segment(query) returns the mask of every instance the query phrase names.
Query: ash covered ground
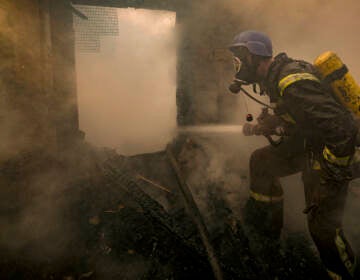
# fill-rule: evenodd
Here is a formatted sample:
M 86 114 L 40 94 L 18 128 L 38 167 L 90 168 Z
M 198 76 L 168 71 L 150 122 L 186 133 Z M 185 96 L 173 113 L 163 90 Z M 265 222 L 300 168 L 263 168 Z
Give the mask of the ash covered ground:
M 193 219 L 193 214 L 184 203 L 179 183 L 166 151 L 127 157 L 117 154 L 114 150 L 100 149 L 81 143 L 77 148 L 61 160 L 38 154 L 31 154 L 3 163 L 1 180 L 8 188 L 2 190 L 2 205 L 1 222 L 2 226 L 0 263 L 1 279 L 216 279 L 203 240 Z M 234 205 L 242 205 L 242 197 L 237 193 L 229 194 L 229 189 L 225 187 L 226 180 L 220 180 L 221 176 L 200 180 L 191 176 L 204 176 L 212 164 L 204 159 L 208 150 L 201 143 L 187 139 L 175 142 L 168 147 L 173 153 L 190 188 L 209 233 L 209 238 L 214 249 L 216 258 L 225 279 L 328 279 L 315 249 L 307 234 L 303 232 L 285 232 L 280 243 L 270 239 L 256 236 L 246 226 L 241 217 L 241 209 L 234 209 Z M 356 201 L 355 195 L 349 199 Z M 232 170 L 241 173 L 245 170 Z M 356 233 L 351 236 L 356 240 Z M 205 163 L 200 166 L 199 161 Z

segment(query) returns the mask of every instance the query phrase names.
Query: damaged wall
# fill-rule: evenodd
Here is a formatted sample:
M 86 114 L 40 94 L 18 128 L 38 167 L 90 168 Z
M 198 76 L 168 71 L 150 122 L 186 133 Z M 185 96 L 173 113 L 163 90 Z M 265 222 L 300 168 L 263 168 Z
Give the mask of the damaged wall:
M 56 134 L 57 144 L 59 151 L 70 148 L 76 139 L 82 138 L 82 134 L 79 130 L 79 126 L 76 87 L 75 64 L 75 42 L 73 26 L 73 15 L 70 1 L 63 0 L 61 1 L 49 0 L 49 6 L 51 41 L 52 67 L 53 77 L 53 91 L 51 97 L 51 102 L 48 109 L 54 114 L 54 125 L 56 129 Z
M 54 206 L 61 180 L 66 176 L 59 175 L 61 171 L 58 164 L 59 155 L 63 155 L 63 144 L 77 135 L 77 121 L 76 110 L 73 48 L 72 33 L 70 28 L 72 16 L 68 1 L 50 1 L 46 0 L 36 1 L 23 0 L 11 1 L 3 0 L 0 4 L 0 166 L 0 196 L 3 198 L 0 203 L 0 215 L 1 235 L 0 244 L 2 253 L 9 250 L 12 255 L 20 252 L 35 240 L 41 239 L 57 226 L 52 221 L 59 221 L 58 207 Z M 35 254 L 30 250 L 26 250 L 30 259 L 41 254 Z M 71 21 L 63 24 L 63 18 Z M 47 242 L 50 248 L 54 242 Z M 60 240 L 58 235 L 54 240 Z M 70 36 L 63 36 L 67 32 Z
M 29 152 L 40 149 L 53 154 L 70 139 L 78 134 L 78 124 L 74 70 L 74 41 L 72 29 L 72 14 L 69 1 L 51 1 L 47 0 L 35 1 L 18 1 L 2 1 L 0 8 L 1 18 L 1 41 L 0 52 L 2 64 L 1 82 L 2 86 L 1 113 L 1 126 L 2 146 L 1 153 L 4 154 L 1 159 L 8 158 L 12 154 L 24 152 Z
M 48 109 L 46 106 L 45 93 L 42 87 L 43 72 L 42 71 L 43 61 L 41 55 L 41 31 L 40 27 L 41 21 L 40 10 L 37 2 L 21 1 L 3 1 L 0 7 L 1 19 L 1 44 L 0 48 L 1 62 L 1 120 L 0 129 L 2 138 L 1 145 L 2 145 L 1 156 L 3 160 L 22 151 L 29 151 L 37 147 L 41 147 L 44 143 L 48 142 L 47 134 L 49 127 Z M 30 25 L 38 28 L 28 29 Z
M 223 122 L 228 120 L 226 110 L 229 112 L 234 105 L 233 98 L 227 94 L 227 85 L 226 81 L 230 81 L 233 75 L 231 61 L 231 54 L 226 48 L 233 36 L 238 30 L 238 26 L 239 20 L 225 9 L 224 5 L 218 1 L 193 1 L 184 9 L 179 9 L 177 16 L 177 20 L 179 32 L 178 61 L 178 81 L 177 85 L 178 123 L 180 125 Z

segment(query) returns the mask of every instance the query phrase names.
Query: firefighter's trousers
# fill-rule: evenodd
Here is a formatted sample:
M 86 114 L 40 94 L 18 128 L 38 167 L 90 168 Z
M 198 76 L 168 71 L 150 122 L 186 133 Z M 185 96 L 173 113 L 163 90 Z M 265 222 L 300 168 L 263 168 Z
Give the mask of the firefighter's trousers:
M 342 229 L 342 219 L 348 188 L 348 182 L 342 185 L 333 186 L 320 183 L 319 171 L 311 165 L 304 151 L 300 151 L 294 152 L 290 149 L 279 148 L 271 146 L 266 146 L 255 151 L 252 155 L 250 161 L 250 196 L 245 209 L 245 218 L 248 223 L 253 223 L 254 227 L 262 234 L 279 237 L 283 222 L 283 191 L 278 178 L 302 172 L 302 179 L 304 184 L 306 207 L 304 211 L 307 215 L 308 226 L 313 240 L 317 247 L 321 258 L 330 275 L 335 279 L 355 279 L 350 275 L 353 275 L 355 267 L 355 258 L 350 246 L 344 236 Z M 343 278 L 335 278 L 339 276 Z

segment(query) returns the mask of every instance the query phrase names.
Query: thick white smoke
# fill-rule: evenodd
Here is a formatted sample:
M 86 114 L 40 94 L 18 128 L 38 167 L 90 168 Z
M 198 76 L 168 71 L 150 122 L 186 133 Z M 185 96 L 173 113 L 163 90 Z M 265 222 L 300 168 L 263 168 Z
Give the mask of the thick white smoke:
M 127 9 L 118 9 L 119 37 L 104 37 L 101 41 L 101 51 L 97 53 L 77 53 L 77 64 L 78 94 L 80 117 L 80 126 L 86 133 L 87 140 L 99 146 L 105 146 L 116 148 L 120 154 L 131 154 L 149 152 L 163 149 L 171 139 L 176 125 L 176 66 L 175 23 L 175 13 L 163 11 L 158 11 Z

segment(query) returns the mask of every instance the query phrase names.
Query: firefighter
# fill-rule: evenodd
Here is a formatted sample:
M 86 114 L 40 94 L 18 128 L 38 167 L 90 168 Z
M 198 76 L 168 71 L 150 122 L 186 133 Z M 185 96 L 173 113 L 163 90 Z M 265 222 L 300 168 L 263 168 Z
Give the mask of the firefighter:
M 250 194 L 245 209 L 245 220 L 258 233 L 279 240 L 283 222 L 283 190 L 278 178 L 301 172 L 305 190 L 306 206 L 304 212 L 307 216 L 309 230 L 331 279 L 355 279 L 355 257 L 342 229 L 342 218 L 351 174 L 349 165 L 354 153 L 357 128 L 352 116 L 345 107 L 338 103 L 321 81 L 313 65 L 301 60 L 295 60 L 282 53 L 274 57 L 270 38 L 261 32 L 253 31 L 246 31 L 237 35 L 229 47 L 234 56 L 234 60 L 237 67 L 235 80 L 230 89 L 234 92 L 234 87 L 239 89 L 244 84 L 259 84 L 261 89 L 269 96 L 271 103 L 275 104 L 274 115 L 282 120 L 286 125 L 287 135 L 280 144 L 263 147 L 253 152 L 250 159 Z M 278 124 L 278 120 L 269 124 L 274 123 L 274 129 Z

